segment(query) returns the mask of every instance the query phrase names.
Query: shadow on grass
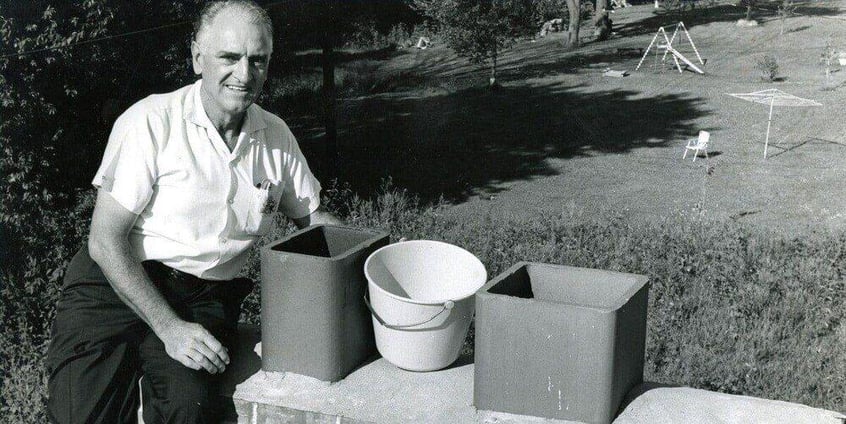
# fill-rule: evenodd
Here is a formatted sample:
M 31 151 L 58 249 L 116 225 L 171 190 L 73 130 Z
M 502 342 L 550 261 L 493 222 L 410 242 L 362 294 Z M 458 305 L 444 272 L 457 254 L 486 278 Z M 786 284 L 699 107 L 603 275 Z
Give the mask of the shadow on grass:
M 795 28 L 785 29 L 784 33 L 786 34 L 790 33 L 794 33 L 803 31 L 811 28 L 811 26 L 805 25 L 803 26 L 797 27 Z
M 333 52 L 333 60 L 336 65 L 363 60 L 378 61 L 389 60 L 406 52 L 391 46 L 376 49 L 357 51 L 352 51 L 338 50 Z M 296 68 L 318 68 L 322 66 L 323 58 L 323 53 L 319 50 L 311 50 L 301 54 L 286 56 L 287 64 Z
M 769 145 L 769 148 L 779 150 L 778 152 L 767 156 L 770 159 L 790 152 L 803 146 L 814 143 L 835 145 L 841 147 L 846 147 L 843 143 L 831 140 L 823 139 L 815 137 L 808 137 L 798 143 L 781 145 L 773 143 Z
M 374 193 L 384 178 L 391 177 L 395 184 L 421 196 L 422 200 L 434 200 L 443 195 L 448 201 L 459 202 L 474 194 L 501 192 L 504 183 L 552 175 L 559 171 L 547 161 L 605 154 L 624 154 L 635 149 L 665 146 L 698 131 L 694 126 L 695 119 L 710 113 L 703 109 L 703 99 L 674 94 L 667 94 L 643 98 L 638 91 L 624 90 L 589 91 L 588 87 L 553 84 L 539 85 L 504 86 L 497 90 L 471 89 L 427 95 L 425 90 L 417 97 L 406 94 L 381 95 L 348 100 L 339 106 L 339 165 L 335 174 L 360 194 Z M 321 128 L 300 128 L 299 132 L 302 146 L 308 157 L 320 157 L 324 151 Z M 327 174 L 318 169 L 318 176 Z

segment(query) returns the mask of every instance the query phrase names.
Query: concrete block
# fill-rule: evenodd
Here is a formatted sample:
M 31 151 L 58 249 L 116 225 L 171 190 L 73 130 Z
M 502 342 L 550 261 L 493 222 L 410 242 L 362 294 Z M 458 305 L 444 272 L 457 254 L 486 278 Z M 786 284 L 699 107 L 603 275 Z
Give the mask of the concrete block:
M 836 412 L 788 402 L 714 392 L 686 387 L 676 387 L 666 386 L 655 383 L 645 383 L 631 390 L 627 397 L 632 398 L 615 420 L 613 424 L 664 424 L 687 423 L 731 424 L 770 423 L 810 424 L 845 424 L 846 415 Z
M 368 286 L 362 270 L 365 260 L 375 250 L 389 243 L 389 235 L 384 232 L 329 225 L 316 225 L 298 231 L 261 249 L 262 303 L 262 369 L 269 371 L 288 371 L 327 381 L 339 381 L 369 358 L 377 354 L 370 314 L 362 299 Z
M 473 365 L 469 362 L 473 357 L 461 357 L 454 365 L 442 370 L 422 373 L 401 370 L 383 358 L 376 359 L 355 370 L 341 381 L 331 383 L 292 373 L 260 371 L 245 381 L 239 383 L 232 397 L 235 403 L 247 405 L 239 408 L 239 420 L 269 424 L 318 422 L 399 424 L 403 423 L 442 423 L 475 424 L 475 410 L 472 406 Z M 257 421 L 247 421 L 256 416 Z
M 626 393 L 643 380 L 648 282 L 646 276 L 575 267 L 521 262 L 490 281 L 477 292 L 476 312 L 474 403 L 477 409 L 549 418 L 594 423 L 611 423 Z

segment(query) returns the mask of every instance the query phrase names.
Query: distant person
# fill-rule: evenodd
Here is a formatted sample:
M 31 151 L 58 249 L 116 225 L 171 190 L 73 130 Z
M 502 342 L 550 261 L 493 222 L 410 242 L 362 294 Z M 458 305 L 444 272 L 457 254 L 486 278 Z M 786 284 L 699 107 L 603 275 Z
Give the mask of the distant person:
M 246 262 L 249 248 L 271 228 L 276 212 L 289 216 L 299 228 L 316 223 L 340 223 L 335 217 L 318 209 L 321 186 L 311 172 L 293 134 L 281 119 L 254 104 L 266 79 L 273 43 L 271 22 L 266 12 L 251 0 L 229 0 L 208 2 L 196 20 L 191 47 L 194 72 L 202 77 L 195 83 L 170 93 L 150 96 L 130 107 L 116 121 L 93 185 L 99 189 L 88 242 L 69 264 L 58 306 L 46 362 L 49 373 L 48 415 L 53 423 L 134 423 L 139 403 L 139 379 L 142 375 L 143 417 L 146 423 L 208 423 L 221 418 L 215 408 L 216 380 L 230 362 L 228 347 L 233 338 L 242 300 L 251 290 L 253 282 L 236 276 Z

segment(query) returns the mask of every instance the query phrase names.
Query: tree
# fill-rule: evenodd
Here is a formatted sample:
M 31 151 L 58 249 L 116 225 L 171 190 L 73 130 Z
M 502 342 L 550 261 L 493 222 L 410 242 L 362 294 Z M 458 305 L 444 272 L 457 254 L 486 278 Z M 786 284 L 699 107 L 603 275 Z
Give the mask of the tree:
M 797 6 L 792 0 L 782 0 L 781 4 L 778 8 L 778 13 L 780 20 L 780 35 L 784 35 L 785 31 L 785 20 L 794 14 Z
M 746 11 L 745 18 L 746 21 L 750 21 L 752 18 L 752 13 L 753 9 L 757 4 L 757 0 L 739 0 L 738 5 L 739 6 L 746 7 Z
M 416 0 L 413 5 L 424 14 L 438 23 L 440 34 L 448 45 L 460 56 L 465 57 L 472 63 L 485 64 L 491 62 L 489 85 L 496 86 L 498 60 L 501 51 L 511 46 L 520 34 L 518 27 L 512 24 L 520 17 L 515 14 L 514 2 L 502 0 Z
M 568 47 L 573 48 L 578 47 L 580 43 L 579 40 L 579 30 L 581 23 L 581 0 L 566 0 L 569 20 L 568 33 Z
M 608 5 L 608 0 L 596 0 L 594 20 L 595 34 L 597 41 L 602 41 L 607 40 L 611 33 L 612 29 L 612 23 L 610 16 L 611 11 Z
M 281 40 L 282 45 L 274 49 L 283 52 L 319 48 L 321 52 L 319 63 L 322 75 L 320 120 L 324 123 L 324 140 L 322 160 L 313 164 L 315 171 L 321 179 L 335 178 L 342 163 L 339 159 L 337 129 L 335 71 L 340 55 L 337 51 L 343 45 L 343 41 L 357 30 L 357 24 L 364 22 L 374 22 L 409 12 L 411 7 L 400 2 L 388 4 L 366 0 L 317 0 L 319 1 L 271 2 L 268 7 L 278 31 L 276 38 Z M 272 68 L 282 65 L 290 58 L 274 54 Z

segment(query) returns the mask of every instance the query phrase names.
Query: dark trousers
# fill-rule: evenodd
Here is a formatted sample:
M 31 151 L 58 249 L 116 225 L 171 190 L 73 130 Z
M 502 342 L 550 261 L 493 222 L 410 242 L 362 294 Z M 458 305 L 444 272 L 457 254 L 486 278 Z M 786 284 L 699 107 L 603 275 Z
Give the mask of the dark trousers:
M 170 423 L 198 423 L 217 422 L 221 417 L 215 401 L 217 375 L 190 369 L 168 356 L 163 343 L 139 317 L 120 300 L 84 248 L 73 260 L 67 272 L 53 327 L 46 362 L 49 374 L 48 414 L 53 423 L 136 423 L 139 404 L 139 379 L 142 375 L 143 417 L 145 424 Z M 143 262 L 146 272 L 170 305 L 182 319 L 201 324 L 228 348 L 234 339 L 241 303 L 254 285 L 248 278 L 222 282 L 205 280 L 167 267 L 157 262 Z

